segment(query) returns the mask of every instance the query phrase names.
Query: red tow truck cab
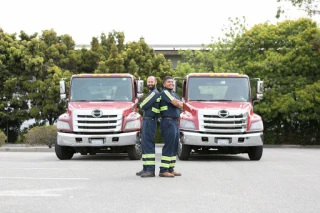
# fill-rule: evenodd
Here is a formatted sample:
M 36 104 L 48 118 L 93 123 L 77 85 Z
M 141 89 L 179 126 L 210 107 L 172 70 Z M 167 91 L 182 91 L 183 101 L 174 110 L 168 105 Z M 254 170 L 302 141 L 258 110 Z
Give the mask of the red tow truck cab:
M 130 74 L 80 74 L 78 75 L 73 75 L 70 82 L 70 88 L 67 96 L 66 91 L 65 80 L 60 81 L 60 89 L 61 99 L 67 99 L 67 112 L 59 116 L 57 123 L 58 134 L 55 146 L 55 151 L 58 158 L 62 160 L 71 159 L 76 152 L 82 155 L 101 153 L 127 153 L 131 160 L 140 160 L 142 155 L 141 144 L 141 136 L 140 132 L 141 126 L 141 117 L 138 111 L 138 99 L 143 96 L 143 81 L 136 80 L 134 76 Z
M 263 83 L 260 79 L 254 79 L 257 81 L 255 98 L 252 94 L 249 76 L 237 73 L 192 73 L 185 76 L 182 86 L 182 96 L 184 104 L 184 110 L 181 114 L 179 123 L 180 129 L 180 142 L 178 150 L 178 157 L 182 160 L 187 160 L 191 155 L 212 153 L 229 154 L 248 153 L 250 160 L 260 160 L 263 152 L 263 122 L 261 117 L 253 112 L 253 103 L 262 99 Z

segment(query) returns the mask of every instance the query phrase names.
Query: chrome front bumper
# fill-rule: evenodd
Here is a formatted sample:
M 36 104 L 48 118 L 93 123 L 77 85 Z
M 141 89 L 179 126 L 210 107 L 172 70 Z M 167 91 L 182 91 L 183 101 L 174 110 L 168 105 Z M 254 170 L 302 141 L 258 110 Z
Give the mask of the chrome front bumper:
M 57 141 L 58 145 L 62 146 L 79 147 L 93 147 L 114 146 L 121 146 L 134 145 L 136 144 L 138 132 L 123 133 L 107 135 L 88 135 L 74 134 L 64 133 L 58 132 L 57 139 Z
M 225 134 L 205 134 L 194 132 L 188 132 L 179 130 L 183 134 L 181 138 L 181 143 L 186 145 L 203 146 L 215 146 L 236 147 L 261 146 L 263 145 L 263 132 L 254 133 L 242 134 L 233 135 Z M 228 139 L 230 143 L 225 143 L 226 139 Z

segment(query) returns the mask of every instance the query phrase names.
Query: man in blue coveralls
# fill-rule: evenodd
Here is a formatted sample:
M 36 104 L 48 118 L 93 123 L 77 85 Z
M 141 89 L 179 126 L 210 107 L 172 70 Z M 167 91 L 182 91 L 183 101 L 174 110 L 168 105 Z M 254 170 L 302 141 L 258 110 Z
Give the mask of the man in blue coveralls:
M 162 154 L 160 170 L 159 177 L 170 177 L 181 176 L 181 173 L 174 171 L 176 160 L 176 156 L 178 148 L 180 134 L 178 124 L 178 120 L 180 116 L 180 112 L 183 108 L 183 103 L 178 96 L 173 90 L 174 86 L 174 79 L 170 76 L 166 76 L 163 80 L 163 89 L 160 94 L 160 114 L 162 118 L 160 128 L 161 126 L 161 131 L 162 137 L 164 141 L 164 145 L 162 150 Z
M 154 143 L 156 129 L 157 125 L 157 119 L 160 112 L 159 107 L 160 100 L 160 96 L 158 91 L 156 87 L 157 82 L 155 76 L 149 76 L 147 79 L 147 84 L 149 91 L 144 101 L 140 104 L 140 108 L 144 111 L 143 115 L 142 130 L 142 151 L 143 169 L 135 174 L 138 176 L 145 177 L 155 177 L 155 141 Z

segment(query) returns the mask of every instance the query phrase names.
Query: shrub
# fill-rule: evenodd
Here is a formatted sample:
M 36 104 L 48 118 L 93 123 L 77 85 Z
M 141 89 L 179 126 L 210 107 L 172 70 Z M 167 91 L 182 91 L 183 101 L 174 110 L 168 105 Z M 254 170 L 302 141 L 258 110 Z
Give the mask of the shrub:
M 7 139 L 6 135 L 1 131 L 0 132 L 0 147 L 5 144 L 5 142 Z
M 52 148 L 52 145 L 55 144 L 55 143 L 57 139 L 57 130 L 56 126 L 52 125 L 50 126 L 37 126 L 33 128 L 24 136 L 25 138 L 24 142 L 31 145 L 46 145 L 50 148 Z

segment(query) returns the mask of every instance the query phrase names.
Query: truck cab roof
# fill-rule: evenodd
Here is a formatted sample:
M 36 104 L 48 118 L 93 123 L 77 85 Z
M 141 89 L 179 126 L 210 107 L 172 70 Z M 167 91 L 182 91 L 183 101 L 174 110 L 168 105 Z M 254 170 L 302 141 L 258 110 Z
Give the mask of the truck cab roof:
M 248 77 L 247 75 L 238 73 L 190 73 L 184 78 L 195 77 Z
M 110 73 L 106 74 L 106 73 L 104 74 L 78 74 L 72 75 L 72 78 L 77 77 L 126 77 L 135 78 L 134 76 L 128 73 Z

